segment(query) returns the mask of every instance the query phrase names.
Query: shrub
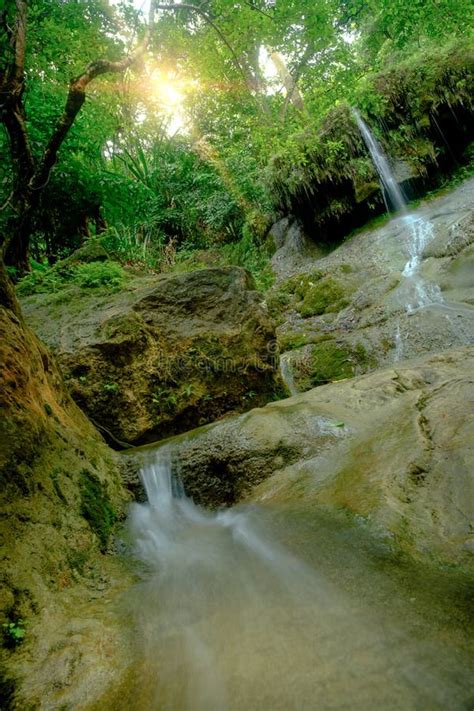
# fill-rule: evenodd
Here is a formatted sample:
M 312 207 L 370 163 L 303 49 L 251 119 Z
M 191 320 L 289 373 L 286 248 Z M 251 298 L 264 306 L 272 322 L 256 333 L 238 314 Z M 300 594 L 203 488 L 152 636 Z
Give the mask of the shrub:
M 104 262 L 95 262 L 77 265 L 74 270 L 73 281 L 82 288 L 93 288 L 106 287 L 110 289 L 116 289 L 122 287 L 126 279 L 126 273 L 119 263 L 109 261 Z
M 72 284 L 76 284 L 82 288 L 97 288 L 101 287 L 111 290 L 119 289 L 126 282 L 127 274 L 120 264 L 112 261 L 105 261 L 71 265 L 64 262 L 59 262 L 50 268 L 34 267 L 32 272 L 19 281 L 17 288 L 18 293 L 25 296 L 40 293 L 55 293 Z

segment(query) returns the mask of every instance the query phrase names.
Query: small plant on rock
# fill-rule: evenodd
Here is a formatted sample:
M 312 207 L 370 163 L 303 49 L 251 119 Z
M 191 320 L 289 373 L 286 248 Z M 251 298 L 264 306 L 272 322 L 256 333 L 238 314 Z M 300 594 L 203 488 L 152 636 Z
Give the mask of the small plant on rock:
M 7 645 L 12 646 L 18 646 L 22 642 L 24 638 L 26 633 L 25 626 L 26 623 L 21 619 L 17 619 L 16 621 L 7 622 L 2 625 L 3 632 Z

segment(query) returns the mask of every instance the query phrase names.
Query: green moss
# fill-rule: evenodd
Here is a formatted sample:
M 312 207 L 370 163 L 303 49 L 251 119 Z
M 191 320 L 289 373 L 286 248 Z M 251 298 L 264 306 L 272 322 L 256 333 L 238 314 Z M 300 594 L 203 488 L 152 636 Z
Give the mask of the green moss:
M 352 353 L 349 349 L 343 346 L 339 346 L 334 340 L 323 342 L 313 349 L 311 363 L 311 372 L 310 376 L 311 384 L 315 386 L 334 381 L 352 377 L 354 374 L 354 365 Z
M 51 475 L 51 479 L 55 492 L 58 497 L 63 503 L 67 505 L 68 501 L 64 495 L 60 486 L 59 479 L 62 473 L 61 469 L 56 468 L 52 471 Z
M 311 367 L 309 375 L 309 383 L 312 387 L 326 383 L 352 377 L 358 372 L 366 372 L 377 365 L 376 359 L 370 354 L 362 343 L 358 343 L 353 347 L 339 344 L 333 339 L 326 336 L 325 340 L 318 343 L 313 350 L 311 357 Z
M 308 335 L 300 332 L 290 332 L 284 334 L 279 337 L 278 342 L 281 352 L 297 349 L 309 344 L 313 344 L 331 340 L 331 336 L 327 334 L 320 334 L 316 335 L 312 334 Z
M 269 293 L 266 299 L 267 308 L 271 316 L 275 319 L 281 320 L 282 315 L 291 304 L 292 298 L 290 294 L 277 290 Z
M 279 292 L 285 294 L 290 294 L 302 299 L 304 298 L 309 288 L 310 288 L 325 276 L 324 272 L 318 271 L 314 271 L 306 274 L 299 274 L 292 277 L 283 282 L 282 283 L 279 288 Z
M 279 346 L 281 351 L 284 352 L 295 349 L 300 348 L 308 344 L 308 338 L 305 334 L 299 333 L 295 333 L 291 332 L 283 335 L 278 339 Z
M 106 488 L 97 476 L 91 473 L 87 469 L 83 469 L 81 473 L 79 482 L 81 498 L 81 514 L 88 522 L 91 528 L 97 536 L 99 540 L 102 553 L 106 550 L 112 528 L 117 519 L 116 513 L 111 504 Z
M 354 348 L 353 353 L 357 365 L 361 367 L 364 371 L 369 369 L 374 368 L 378 366 L 377 360 L 374 355 L 369 353 L 363 344 L 359 342 Z
M 303 317 L 307 317 L 322 314 L 326 312 L 331 312 L 338 311 L 348 303 L 344 298 L 344 290 L 341 284 L 331 277 L 328 277 L 313 285 L 310 285 L 298 309 Z

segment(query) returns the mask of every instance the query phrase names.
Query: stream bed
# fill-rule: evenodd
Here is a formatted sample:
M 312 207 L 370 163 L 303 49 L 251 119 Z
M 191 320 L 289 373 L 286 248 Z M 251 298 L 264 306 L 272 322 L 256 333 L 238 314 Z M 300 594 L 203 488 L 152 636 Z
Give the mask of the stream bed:
M 474 640 L 468 581 L 447 571 L 418 566 L 394 554 L 389 539 L 377 535 L 360 519 L 329 509 L 243 505 L 217 512 L 204 511 L 185 496 L 171 472 L 170 458 L 161 452 L 152 454 L 142 473 L 149 503 L 133 504 L 129 519 L 129 541 L 142 565 L 141 582 L 127 593 L 123 602 L 123 615 L 132 622 L 136 661 L 123 683 L 106 699 L 101 699 L 100 708 L 212 711 L 222 710 L 345 709 L 424 710 L 473 708 Z

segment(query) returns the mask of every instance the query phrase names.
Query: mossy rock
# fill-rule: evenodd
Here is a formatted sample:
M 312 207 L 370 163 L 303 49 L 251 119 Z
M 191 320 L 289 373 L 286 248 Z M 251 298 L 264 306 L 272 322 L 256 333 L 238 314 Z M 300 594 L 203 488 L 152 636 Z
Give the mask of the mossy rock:
M 302 303 L 297 307 L 303 317 L 308 317 L 330 312 L 335 312 L 340 310 L 346 306 L 348 302 L 345 298 L 345 291 L 341 284 L 331 277 L 327 277 L 314 284 L 308 283 L 308 288 L 305 294 Z
M 113 526 L 117 519 L 117 515 L 112 505 L 105 486 L 97 476 L 86 469 L 82 469 L 80 476 L 79 483 L 81 498 L 81 513 L 99 539 L 101 550 L 105 552 Z
M 310 288 L 314 286 L 318 282 L 325 276 L 324 272 L 316 270 L 309 273 L 303 274 L 299 274 L 289 278 L 280 285 L 279 290 L 280 293 L 293 295 L 301 299 L 303 299 Z
M 338 345 L 336 341 L 331 340 L 319 344 L 314 348 L 311 359 L 311 370 L 310 379 L 313 386 L 321 385 L 333 381 L 349 378 L 354 375 L 354 364 L 351 350 L 344 346 Z
M 354 345 L 340 342 L 326 334 L 322 334 L 313 338 L 313 345 L 309 359 L 305 358 L 304 365 L 300 371 L 297 384 L 302 391 L 331 382 L 351 378 L 355 375 L 366 372 L 377 365 L 375 357 L 367 351 L 364 345 L 360 342 Z
M 73 252 L 70 256 L 63 260 L 62 264 L 67 265 L 75 265 L 81 263 L 104 262 L 108 260 L 110 255 L 108 253 L 102 245 L 97 239 L 90 239 L 92 240 L 87 240 L 83 246 Z
M 278 344 L 282 353 L 284 352 L 298 349 L 310 344 L 320 343 L 331 339 L 330 334 L 307 334 L 299 332 L 287 332 L 287 333 L 280 335 L 278 339 Z
M 280 383 L 274 323 L 250 274 L 240 267 L 223 267 L 155 277 L 146 281 L 132 280 L 127 290 L 102 292 L 89 296 L 85 288 L 76 300 L 83 307 L 76 311 L 66 306 L 58 314 L 54 331 L 48 327 L 48 316 L 36 312 L 36 321 L 40 335 L 55 346 L 72 396 L 114 447 L 142 443 L 187 430 L 213 420 L 230 411 L 249 409 L 249 392 L 255 393 L 251 405 L 261 405 L 273 399 Z M 61 342 L 55 340 L 61 332 Z

